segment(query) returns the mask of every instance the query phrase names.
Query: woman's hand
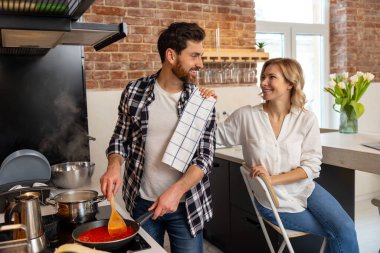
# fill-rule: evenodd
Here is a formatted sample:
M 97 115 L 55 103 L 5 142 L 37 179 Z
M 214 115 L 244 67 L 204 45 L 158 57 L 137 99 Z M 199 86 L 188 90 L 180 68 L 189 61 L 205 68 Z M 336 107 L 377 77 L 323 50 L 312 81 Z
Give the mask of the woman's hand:
M 265 167 L 261 165 L 256 165 L 258 166 L 252 166 L 250 173 L 251 178 L 252 177 L 256 177 L 260 175 L 260 174 L 264 174 L 270 183 L 271 183 L 271 177 L 268 172 L 265 168 Z
M 215 92 L 214 90 L 202 87 L 200 87 L 199 90 L 202 97 L 207 98 L 211 96 L 212 97 L 215 99 L 219 98 L 218 97 Z

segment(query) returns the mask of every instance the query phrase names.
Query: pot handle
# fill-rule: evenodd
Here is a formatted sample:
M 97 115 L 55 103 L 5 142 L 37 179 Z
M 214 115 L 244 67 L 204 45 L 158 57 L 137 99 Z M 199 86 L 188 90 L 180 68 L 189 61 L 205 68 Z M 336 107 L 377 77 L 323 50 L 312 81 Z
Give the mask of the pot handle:
M 140 225 L 144 223 L 146 221 L 151 217 L 153 216 L 154 212 L 154 210 L 150 210 L 152 211 L 148 211 L 142 215 L 138 217 L 138 218 L 134 221 Z
M 98 203 L 103 201 L 107 198 L 103 195 L 97 197 L 95 197 L 97 198 L 93 200 L 92 203 Z
M 55 199 L 53 199 L 50 197 L 49 197 L 45 199 L 46 204 L 48 204 L 54 206 L 56 205 L 56 203 Z

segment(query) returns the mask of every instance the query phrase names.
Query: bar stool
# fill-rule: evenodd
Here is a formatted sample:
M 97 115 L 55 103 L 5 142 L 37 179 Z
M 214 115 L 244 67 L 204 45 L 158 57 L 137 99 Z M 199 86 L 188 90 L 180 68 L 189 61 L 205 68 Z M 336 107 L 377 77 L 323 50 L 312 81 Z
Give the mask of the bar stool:
M 249 169 L 244 163 L 240 168 L 241 173 L 243 177 L 245 183 L 257 216 L 267 242 L 269 248 L 272 253 L 275 253 L 275 251 L 265 226 L 264 221 L 270 225 L 277 232 L 281 235 L 284 239 L 282 243 L 279 248 L 278 253 L 282 253 L 286 245 L 290 253 L 294 253 L 294 250 L 289 239 L 290 238 L 298 237 L 308 235 L 308 233 L 292 230 L 286 229 L 283 224 L 277 210 L 279 203 L 276 195 L 271 184 L 267 180 L 266 176 L 262 174 L 251 179 Z M 259 196 L 266 199 L 269 203 L 278 224 L 278 226 L 274 224 L 263 218 L 256 207 L 255 203 L 255 196 Z M 320 251 L 322 253 L 324 252 L 327 242 L 326 238 L 324 238 Z

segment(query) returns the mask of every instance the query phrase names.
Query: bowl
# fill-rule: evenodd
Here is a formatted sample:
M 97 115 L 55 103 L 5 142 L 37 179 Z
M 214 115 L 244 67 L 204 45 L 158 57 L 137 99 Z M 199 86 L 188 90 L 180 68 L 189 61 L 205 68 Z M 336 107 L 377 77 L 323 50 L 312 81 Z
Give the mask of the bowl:
M 79 162 L 69 162 L 57 164 L 51 166 L 51 180 L 54 185 L 61 188 L 70 189 L 74 189 L 80 187 L 84 185 L 89 181 L 93 174 L 95 166 L 95 164 L 90 162 L 85 162 L 81 161 Z

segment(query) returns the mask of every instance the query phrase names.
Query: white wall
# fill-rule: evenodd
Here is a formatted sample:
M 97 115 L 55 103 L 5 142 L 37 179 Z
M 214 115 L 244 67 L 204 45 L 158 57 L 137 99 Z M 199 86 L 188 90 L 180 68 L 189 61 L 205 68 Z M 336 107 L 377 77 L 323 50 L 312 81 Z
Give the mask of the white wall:
M 122 90 L 104 91 L 99 91 L 87 90 L 87 102 L 89 135 L 96 138 L 96 140 L 90 142 L 90 155 L 91 161 L 95 163 L 95 169 L 92 180 L 94 182 L 99 181 L 101 176 L 106 171 L 107 161 L 105 151 L 108 146 L 109 141 L 116 123 L 117 117 L 117 110 Z M 121 196 L 121 191 L 120 189 L 116 197 L 116 202 L 124 206 Z
M 120 98 L 121 90 L 98 91 L 88 89 L 87 94 L 88 115 L 89 125 L 89 134 L 97 139 L 90 143 L 90 151 L 91 161 L 96 163 L 96 167 L 93 180 L 99 180 L 100 176 L 104 173 L 107 163 L 105 155 L 105 150 L 108 146 L 108 142 L 112 134 L 117 118 L 117 108 Z M 214 88 L 218 96 L 218 100 L 216 108 L 219 115 L 224 111 L 229 114 L 240 107 L 249 104 L 254 105 L 262 101 L 258 94 L 260 92 L 258 87 L 255 86 L 251 87 L 240 87 Z M 366 112 L 359 120 L 359 128 L 361 132 L 369 132 L 380 133 L 380 113 L 376 112 L 379 107 L 378 102 L 380 98 L 380 84 L 378 83 L 370 86 L 368 90 L 361 100 L 365 106 Z M 356 196 L 360 198 L 368 198 L 376 195 L 380 195 L 380 175 L 376 175 L 368 173 L 357 172 Z M 121 203 L 120 190 L 117 199 L 117 203 Z
M 380 83 L 374 83 L 369 86 L 366 92 L 363 96 L 361 100 L 365 108 L 365 112 L 361 118 L 360 116 L 358 124 L 360 132 L 365 132 L 380 133 L 380 114 L 379 110 L 380 94 Z M 380 175 L 362 172 L 356 172 L 356 185 L 355 194 L 359 200 L 371 198 L 376 196 L 380 196 Z M 378 141 L 380 142 L 380 138 Z

